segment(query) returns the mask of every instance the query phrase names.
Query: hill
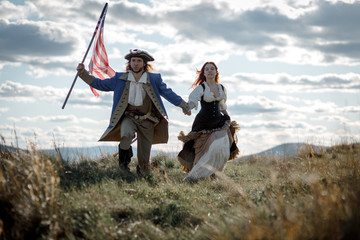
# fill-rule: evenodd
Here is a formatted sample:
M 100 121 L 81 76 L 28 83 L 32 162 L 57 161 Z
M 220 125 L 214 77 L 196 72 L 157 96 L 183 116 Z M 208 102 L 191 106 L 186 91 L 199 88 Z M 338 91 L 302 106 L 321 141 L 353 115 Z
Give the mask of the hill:
M 314 151 L 318 151 L 321 149 L 326 149 L 326 147 L 322 146 L 309 144 L 305 143 L 286 143 L 284 144 L 278 145 L 269 149 L 259 152 L 259 153 L 242 156 L 234 160 L 233 162 L 238 162 L 243 160 L 247 160 L 251 158 L 268 157 L 292 157 L 298 154 L 303 149 L 312 147 Z
M 78 161 L 79 159 L 84 157 L 94 159 L 100 158 L 101 156 L 108 155 L 112 155 L 118 152 L 118 146 L 97 146 L 95 147 L 59 147 L 56 149 L 46 149 L 40 150 L 47 154 L 52 156 L 56 156 L 58 150 L 61 154 L 62 158 L 66 160 L 73 160 Z M 311 144 L 303 143 L 287 143 L 278 145 L 266 150 L 262 151 L 258 153 L 239 157 L 239 158 L 233 160 L 233 162 L 236 162 L 256 157 L 291 157 L 297 155 L 302 148 L 312 146 L 315 151 L 317 151 L 320 149 L 326 149 L 326 147 L 320 146 L 316 146 Z M 151 156 L 155 156 L 160 153 L 165 154 L 171 156 L 176 156 L 177 152 L 163 152 L 152 150 Z M 8 148 L 14 150 L 17 148 L 9 146 L 0 145 L 1 148 Z M 133 147 L 134 156 L 136 157 L 137 149 L 136 147 Z
M 78 162 L 70 162 L 45 155 L 40 151 L 30 147 L 28 151 L 10 151 L 4 148 L 0 149 L 0 239 L 100 239 L 105 240 L 126 239 L 146 239 L 150 240 L 191 239 L 233 240 L 240 239 L 360 239 L 360 144 L 342 144 L 315 152 L 310 148 L 302 149 L 300 156 L 276 158 L 272 156 L 262 157 L 227 165 L 225 171 L 216 174 L 217 178 L 211 178 L 191 183 L 185 183 L 181 181 L 186 176 L 175 159 L 164 155 L 153 156 L 153 173 L 144 177 L 135 174 L 136 161 L 130 162 L 131 174 L 121 172 L 118 167 L 116 158 L 110 155 L 97 159 L 88 159 Z

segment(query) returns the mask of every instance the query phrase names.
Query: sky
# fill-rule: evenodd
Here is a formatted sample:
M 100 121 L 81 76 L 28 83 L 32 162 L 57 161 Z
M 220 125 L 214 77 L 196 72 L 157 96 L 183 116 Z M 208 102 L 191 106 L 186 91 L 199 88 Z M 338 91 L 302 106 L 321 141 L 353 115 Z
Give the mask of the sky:
M 241 155 L 259 152 L 283 143 L 308 143 L 329 146 L 346 142 L 360 142 L 360 1 L 260 0 L 245 1 L 231 0 L 183 0 L 113 0 L 108 2 L 109 6 L 106 17 L 104 35 L 110 65 L 117 71 L 124 71 L 126 62 L 124 56 L 132 48 L 146 49 L 155 57 L 153 65 L 166 84 L 186 101 L 199 68 L 207 61 L 216 62 L 220 73 L 220 81 L 228 91 L 227 106 L 231 119 L 237 121 L 241 128 L 237 135 Z M 78 78 L 64 110 L 62 106 L 76 74 L 77 64 L 82 61 L 105 1 L 97 0 L 48 0 L 14 1 L 0 0 L 0 133 L 3 142 L 24 147 L 34 144 L 43 149 L 51 148 L 55 145 L 67 147 L 117 146 L 117 142 L 97 142 L 108 125 L 112 104 L 112 92 L 100 92 L 100 97 L 95 97 L 86 84 Z M 175 152 L 181 150 L 182 144 L 177 138 L 180 131 L 189 132 L 197 111 L 193 111 L 191 116 L 184 115 L 181 109 L 163 99 L 169 118 L 169 143 L 153 145 L 153 149 L 168 152 Z M 87 67 L 92 53 L 91 49 L 84 63 Z

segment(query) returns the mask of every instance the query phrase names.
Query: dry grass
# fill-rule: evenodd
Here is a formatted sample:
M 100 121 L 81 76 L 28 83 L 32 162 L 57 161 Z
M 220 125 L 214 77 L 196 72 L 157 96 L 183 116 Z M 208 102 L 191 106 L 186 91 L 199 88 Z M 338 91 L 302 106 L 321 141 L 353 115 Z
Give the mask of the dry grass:
M 59 184 L 60 180 L 57 173 L 58 172 L 56 160 L 48 158 L 36 151 L 34 145 L 30 145 L 30 149 L 26 152 L 22 151 L 16 151 L 1 150 L 0 173 L 0 226 L 3 226 L 0 230 L 0 236 L 4 239 L 39 239 L 43 236 L 54 237 L 59 231 L 59 210 L 58 200 L 60 192 Z
M 252 172 L 254 168 L 258 170 L 253 177 L 244 177 L 244 180 L 236 181 L 231 179 L 231 174 L 238 173 L 235 169 L 231 169 L 230 181 L 234 185 L 240 185 L 245 189 L 246 195 L 243 189 L 238 190 L 239 194 L 244 201 L 238 201 L 239 205 L 234 210 L 234 214 L 228 216 L 215 224 L 210 224 L 203 229 L 207 239 L 360 239 L 360 173 L 359 160 L 360 144 L 345 144 L 315 152 L 312 148 L 302 149 L 297 157 L 280 159 L 272 158 L 255 159 L 241 165 L 242 171 L 247 174 Z M 257 176 L 261 181 L 256 181 Z
M 360 143 L 338 145 L 316 151 L 311 146 L 300 150 L 299 155 L 295 157 L 271 157 L 252 159 L 245 162 L 229 164 L 223 173 L 219 173 L 215 180 L 208 179 L 191 184 L 180 181 L 185 176 L 178 163 L 164 154 L 160 154 L 153 159 L 153 174 L 144 179 L 133 174 L 123 175 L 118 169 L 116 159 L 110 155 L 93 160 L 89 159 L 71 163 L 43 154 L 32 144 L 25 153 L 0 149 L 0 239 L 360 239 L 360 172 L 359 161 Z M 135 166 L 132 162 L 130 166 L 134 172 Z

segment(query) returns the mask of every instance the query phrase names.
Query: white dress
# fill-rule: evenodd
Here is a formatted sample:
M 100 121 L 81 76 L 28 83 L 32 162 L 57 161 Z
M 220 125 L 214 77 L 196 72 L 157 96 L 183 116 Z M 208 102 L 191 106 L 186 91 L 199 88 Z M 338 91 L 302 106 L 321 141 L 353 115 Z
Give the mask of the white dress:
M 188 174 L 183 181 L 202 179 L 210 176 L 218 171 L 223 171 L 231 155 L 231 147 L 235 141 L 234 136 L 235 133 L 231 133 L 230 129 L 231 124 L 229 116 L 224 115 L 219 111 L 226 110 L 226 90 L 222 85 L 218 84 L 219 92 L 219 96 L 215 97 L 208 85 L 204 81 L 203 86 L 199 85 L 192 91 L 189 97 L 189 104 L 191 108 L 197 109 L 199 101 L 201 104 L 201 109 L 194 121 L 191 132 L 186 135 L 182 132 L 180 134 L 179 139 L 185 143 L 183 150 L 179 153 L 178 158 L 184 169 Z M 236 150 L 237 155 L 238 150 L 235 144 Z

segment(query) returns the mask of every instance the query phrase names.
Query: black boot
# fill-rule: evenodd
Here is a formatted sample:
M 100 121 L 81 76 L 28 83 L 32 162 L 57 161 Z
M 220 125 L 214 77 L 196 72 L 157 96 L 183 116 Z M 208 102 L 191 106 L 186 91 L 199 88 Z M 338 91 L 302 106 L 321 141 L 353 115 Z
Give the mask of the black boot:
M 126 170 L 124 171 L 130 172 L 130 170 L 128 166 L 131 160 L 132 155 L 133 156 L 132 148 L 130 145 L 130 148 L 126 150 L 121 149 L 119 144 L 119 166 L 121 170 Z

